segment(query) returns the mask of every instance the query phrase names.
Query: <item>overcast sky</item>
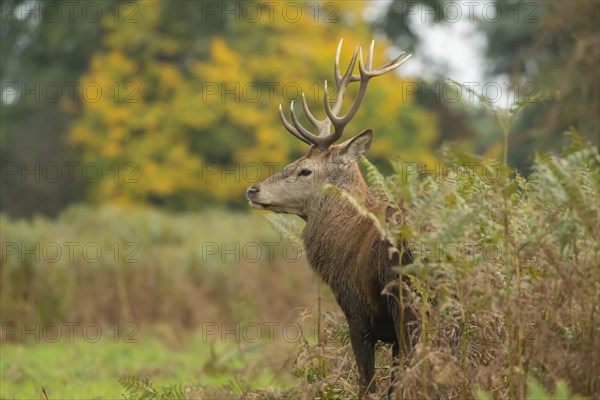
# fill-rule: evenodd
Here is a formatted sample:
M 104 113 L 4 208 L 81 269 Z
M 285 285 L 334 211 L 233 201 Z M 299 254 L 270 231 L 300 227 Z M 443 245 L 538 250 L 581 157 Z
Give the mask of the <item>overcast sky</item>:
M 410 15 L 407 22 L 420 39 L 420 45 L 416 50 L 411 59 L 402 69 L 402 73 L 406 75 L 424 78 L 430 78 L 444 74 L 459 82 L 481 82 L 484 78 L 483 68 L 484 62 L 483 53 L 485 49 L 486 39 L 481 33 L 477 31 L 474 23 L 470 23 L 468 19 L 468 11 L 466 7 L 461 7 L 462 16 L 457 22 L 436 24 L 428 22 L 432 17 L 421 12 Z M 380 0 L 371 2 L 369 7 L 365 11 L 363 15 L 366 20 L 371 21 L 383 16 L 392 0 Z M 429 60 L 435 60 L 434 64 Z

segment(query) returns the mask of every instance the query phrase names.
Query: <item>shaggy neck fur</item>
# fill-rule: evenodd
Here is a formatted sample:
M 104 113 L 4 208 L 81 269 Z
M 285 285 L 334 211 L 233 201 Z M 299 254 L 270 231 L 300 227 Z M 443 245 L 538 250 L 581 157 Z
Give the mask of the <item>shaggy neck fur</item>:
M 378 237 L 375 229 L 370 221 L 360 216 L 351 204 L 346 200 L 338 196 L 325 194 L 316 199 L 310 208 L 310 212 L 306 219 L 306 225 L 303 232 L 303 237 L 308 259 L 311 265 L 324 281 L 330 285 L 334 291 L 336 286 L 343 287 L 346 280 L 358 278 L 347 275 L 355 272 L 357 268 L 350 268 L 351 265 L 365 260 Z M 379 207 L 373 195 L 363 178 L 357 166 L 353 164 L 351 173 L 344 182 L 336 182 L 336 186 L 350 193 L 358 199 L 362 200 L 368 209 L 373 210 Z

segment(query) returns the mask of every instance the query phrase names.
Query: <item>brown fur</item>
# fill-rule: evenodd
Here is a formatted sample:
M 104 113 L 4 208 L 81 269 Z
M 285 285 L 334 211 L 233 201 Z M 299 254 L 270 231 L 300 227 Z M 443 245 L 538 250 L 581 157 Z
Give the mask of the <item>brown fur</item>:
M 327 196 L 322 205 L 315 215 L 308 218 L 303 233 L 303 237 L 308 260 L 313 268 L 325 282 L 329 285 L 348 321 L 352 346 L 358 366 L 361 394 L 368 390 L 375 393 L 375 384 L 371 381 L 374 374 L 374 345 L 377 340 L 394 344 L 394 357 L 398 356 L 400 344 L 407 352 L 412 346 L 412 340 L 408 340 L 410 328 L 408 324 L 414 320 L 413 315 L 407 312 L 403 339 L 400 334 L 400 317 L 397 301 L 382 294 L 383 289 L 389 284 L 397 281 L 398 277 L 391 269 L 391 265 L 398 265 L 398 258 L 388 259 L 388 243 L 380 239 L 376 230 L 370 221 L 360 216 L 348 202 L 337 196 Z M 366 200 L 367 207 L 374 211 L 387 206 L 374 203 L 373 196 L 355 165 L 353 179 L 347 188 L 357 197 Z M 408 263 L 411 256 L 407 255 L 402 262 Z

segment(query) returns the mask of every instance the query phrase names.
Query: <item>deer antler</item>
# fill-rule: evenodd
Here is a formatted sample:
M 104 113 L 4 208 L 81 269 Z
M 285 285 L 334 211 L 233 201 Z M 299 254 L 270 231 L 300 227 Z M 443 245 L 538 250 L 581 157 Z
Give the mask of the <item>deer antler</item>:
M 324 104 L 327 117 L 319 121 L 310 111 L 303 92 L 301 97 L 303 109 L 308 120 L 317 130 L 317 135 L 313 134 L 300 123 L 296 114 L 292 100 L 290 109 L 292 124 L 287 120 L 282 110 L 281 103 L 279 107 L 279 114 L 284 127 L 295 137 L 308 144 L 312 144 L 321 149 L 326 150 L 341 137 L 346 126 L 356 114 L 365 97 L 369 80 L 376 76 L 382 75 L 397 68 L 409 59 L 411 55 L 404 56 L 406 52 L 402 52 L 395 59 L 374 70 L 372 68 L 374 41 L 370 45 L 366 66 L 363 65 L 362 48 L 357 43 L 348 68 L 342 76 L 339 67 L 339 61 L 343 40 L 341 39 L 337 48 L 334 69 L 334 74 L 337 91 L 332 108 L 328 101 L 328 90 L 327 79 L 324 84 Z M 339 116 L 342 106 L 345 92 L 348 85 L 353 82 L 360 82 L 358 93 L 346 115 Z M 352 74 L 358 57 L 359 75 Z M 334 128 L 333 133 L 329 132 L 332 124 Z

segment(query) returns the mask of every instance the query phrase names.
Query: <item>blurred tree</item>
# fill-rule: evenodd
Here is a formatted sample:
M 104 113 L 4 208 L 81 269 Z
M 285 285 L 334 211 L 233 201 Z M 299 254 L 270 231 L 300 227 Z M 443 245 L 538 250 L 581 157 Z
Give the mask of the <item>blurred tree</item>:
M 324 116 L 322 104 L 324 77 L 331 81 L 336 44 L 340 36 L 346 40 L 341 65 L 348 61 L 354 44 L 359 42 L 366 48 L 372 37 L 369 25 L 361 18 L 364 2 L 306 3 L 235 2 L 227 6 L 220 3 L 188 3 L 178 11 L 179 19 L 168 18 L 174 12 L 170 2 L 139 3 L 139 24 L 119 24 L 110 19 L 103 20 L 104 34 L 101 48 L 92 55 L 90 68 L 79 83 L 119 84 L 118 97 L 103 97 L 97 102 L 83 102 L 83 114 L 72 127 L 70 140 L 81 147 L 86 160 L 123 173 L 119 176 L 107 176 L 91 188 L 90 200 L 161 204 L 173 209 L 197 208 L 210 203 L 244 204 L 244 191 L 246 187 L 264 178 L 301 153 L 305 145 L 287 133 L 280 124 L 277 108 L 280 102 L 287 111 L 291 100 L 298 100 L 303 90 L 319 118 Z M 431 161 L 430 147 L 437 137 L 435 117 L 413 103 L 403 89 L 410 82 L 391 75 L 372 81 L 363 109 L 348 129 L 353 135 L 368 127 L 373 128 L 376 136 L 371 154 L 375 161 L 380 161 L 400 150 L 405 159 Z M 224 22 L 225 33 L 212 33 L 194 39 L 188 32 L 208 30 L 202 24 L 215 20 Z M 376 46 L 375 63 L 387 62 L 385 39 Z
M 483 111 L 469 109 L 469 105 L 462 102 L 451 104 L 445 101 L 441 94 L 446 83 L 444 77 L 447 66 L 441 64 L 440 60 L 426 60 L 426 62 L 436 66 L 441 75 L 431 80 L 418 79 L 414 98 L 417 103 L 437 116 L 437 128 L 440 133 L 434 147 L 438 146 L 444 141 L 458 141 L 470 143 L 476 145 L 478 141 L 478 128 L 485 128 L 494 127 Z M 379 19 L 375 19 L 372 23 L 375 29 L 385 33 L 396 47 L 404 49 L 414 54 L 418 54 L 422 45 L 417 27 L 443 23 L 449 19 L 447 5 L 456 6 L 456 2 L 441 0 L 418 0 L 409 2 L 392 1 Z M 419 56 L 426 58 L 426 53 Z
M 74 97 L 69 92 L 87 66 L 89 58 L 99 43 L 101 34 L 98 24 L 84 17 L 81 12 L 62 14 L 64 3 L 53 1 L 3 1 L 0 8 L 0 80 L 1 84 L 0 127 L 0 157 L 2 161 L 2 188 L 0 195 L 2 210 L 17 216 L 30 214 L 34 212 L 53 214 L 70 202 L 80 200 L 82 196 L 82 181 L 74 179 L 50 180 L 42 179 L 42 169 L 52 163 L 79 162 L 79 156 L 65 141 L 66 131 L 71 118 L 60 105 L 77 101 L 77 91 L 73 89 Z M 108 12 L 111 2 L 98 3 L 102 11 Z M 55 13 L 57 9 L 61 13 L 59 18 Z
M 571 2 L 550 1 L 546 2 L 517 3 L 504 0 L 496 0 L 498 6 L 503 12 L 498 23 L 487 23 L 480 21 L 481 28 L 488 37 L 488 57 L 493 61 L 490 73 L 495 74 L 506 74 L 519 85 L 521 99 L 530 94 L 554 93 L 558 96 L 555 100 L 533 105 L 524 110 L 511 136 L 512 157 L 514 161 L 530 156 L 534 150 L 557 150 L 565 145 L 567 139 L 562 133 L 571 127 L 575 127 L 580 133 L 597 146 L 600 144 L 600 25 L 600 3 L 591 1 Z M 514 9 L 520 12 L 517 20 Z
M 487 74 L 489 79 L 495 79 L 504 74 L 513 85 L 511 89 L 521 100 L 534 94 L 558 93 L 559 99 L 531 105 L 521 114 L 510 136 L 510 160 L 512 164 L 518 164 L 531 156 L 535 150 L 559 150 L 564 144 L 564 131 L 572 125 L 597 146 L 599 141 L 600 120 L 599 111 L 600 79 L 598 65 L 600 58 L 600 3 L 592 1 L 570 2 L 553 1 L 545 2 L 523 2 L 508 0 L 497 0 L 490 4 L 481 4 L 472 12 L 467 13 L 468 5 L 459 5 L 462 13 L 459 23 L 469 23 L 469 16 L 487 39 Z M 456 23 L 449 14 L 458 3 L 447 0 L 427 0 L 407 3 L 392 1 L 383 18 L 375 23 L 401 46 L 411 48 L 418 46 L 418 36 L 414 30 L 416 25 L 411 23 L 411 19 L 425 20 L 429 23 Z M 490 134 L 484 134 L 484 130 L 493 129 L 481 120 L 481 113 L 469 115 L 464 104 L 457 103 L 453 105 L 428 101 L 425 95 L 416 98 L 439 115 L 441 140 L 478 135 L 490 146 Z M 425 82 L 422 90 L 428 90 L 436 82 Z M 464 122 L 475 115 L 475 120 Z
M 153 35 L 142 38 L 135 34 L 141 26 L 139 4 L 127 1 L 107 1 L 88 3 L 46 0 L 42 1 L 4 1 L 0 8 L 0 79 L 2 84 L 0 117 L 0 157 L 2 161 L 2 188 L 0 195 L 2 210 L 14 216 L 27 216 L 36 213 L 53 215 L 70 203 L 82 201 L 86 190 L 94 192 L 97 172 L 106 178 L 121 180 L 133 172 L 131 165 L 105 165 L 87 164 L 80 151 L 69 143 L 67 134 L 74 121 L 79 118 L 87 103 L 96 102 L 96 97 L 121 101 L 120 97 L 135 100 L 132 93 L 140 88 L 134 85 L 127 86 L 120 81 L 80 82 L 82 73 L 88 70 L 93 54 L 100 51 L 108 20 L 127 29 L 132 35 L 126 43 L 134 41 L 138 44 L 127 49 L 131 58 L 135 59 L 149 52 L 162 60 L 174 63 L 186 61 L 169 58 L 172 54 L 194 58 L 202 57 L 202 43 L 208 43 L 207 37 L 217 32 L 223 32 L 224 24 L 220 18 L 207 19 L 201 25 L 195 23 L 203 18 L 201 6 L 190 4 L 164 8 L 161 24 Z M 166 49 L 174 43 L 185 48 L 156 52 L 147 41 L 149 37 L 167 37 L 171 42 L 158 40 Z

